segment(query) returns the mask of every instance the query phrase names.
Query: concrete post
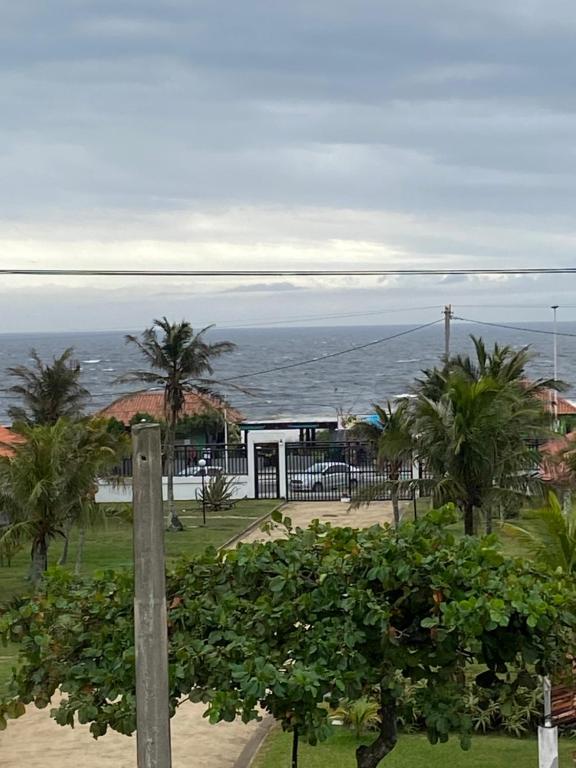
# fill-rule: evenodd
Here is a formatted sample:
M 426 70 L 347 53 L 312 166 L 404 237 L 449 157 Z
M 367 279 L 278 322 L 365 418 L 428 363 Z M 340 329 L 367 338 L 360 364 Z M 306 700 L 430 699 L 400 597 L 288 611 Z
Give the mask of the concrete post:
M 137 768 L 171 768 L 170 722 L 169 711 L 167 619 L 165 576 L 164 533 L 160 425 L 146 423 L 132 428 L 133 442 L 134 572 L 135 580 L 134 606 L 136 665 L 137 752 Z

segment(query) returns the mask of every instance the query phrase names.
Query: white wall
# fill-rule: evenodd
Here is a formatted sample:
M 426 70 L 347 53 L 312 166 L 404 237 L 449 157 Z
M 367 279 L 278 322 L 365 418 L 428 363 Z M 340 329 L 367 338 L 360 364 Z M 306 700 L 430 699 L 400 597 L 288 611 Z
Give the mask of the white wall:
M 132 502 L 132 478 L 127 478 L 124 485 L 118 488 L 105 483 L 99 483 L 99 488 L 96 498 L 97 503 Z M 174 477 L 174 495 L 176 500 L 186 501 L 198 498 L 202 487 L 201 477 Z M 248 476 L 234 476 L 233 499 L 245 499 L 249 494 L 249 487 Z M 163 492 L 164 500 L 167 500 L 167 478 L 163 478 Z
M 247 432 L 247 443 L 248 477 L 249 481 L 248 490 L 248 494 L 250 498 L 255 498 L 256 486 L 255 450 L 254 449 L 255 444 L 272 443 L 277 443 L 279 447 L 279 487 L 280 497 L 285 499 L 287 494 L 286 479 L 286 454 L 285 443 L 288 442 L 296 441 L 300 430 L 255 430 Z

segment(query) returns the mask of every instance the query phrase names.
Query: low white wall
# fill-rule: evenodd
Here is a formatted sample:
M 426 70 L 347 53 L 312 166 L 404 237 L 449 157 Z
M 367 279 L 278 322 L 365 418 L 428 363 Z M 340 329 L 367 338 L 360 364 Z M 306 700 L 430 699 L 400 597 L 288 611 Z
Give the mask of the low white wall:
M 132 502 L 132 478 L 127 478 L 123 486 L 117 487 L 104 483 L 99 483 L 99 489 L 96 495 L 96 503 Z M 202 486 L 201 478 L 195 477 L 175 477 L 174 482 L 174 495 L 176 500 L 186 501 L 195 499 L 199 497 Z M 233 499 L 242 499 L 247 497 L 249 488 L 248 476 L 234 476 Z M 163 494 L 165 501 L 167 497 L 167 478 L 163 478 Z

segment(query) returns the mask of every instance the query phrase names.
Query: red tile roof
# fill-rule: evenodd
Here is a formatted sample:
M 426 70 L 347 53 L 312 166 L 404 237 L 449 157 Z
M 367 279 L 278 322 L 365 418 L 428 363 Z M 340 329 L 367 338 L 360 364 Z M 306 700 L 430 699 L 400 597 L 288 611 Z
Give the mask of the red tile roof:
M 556 397 L 558 408 L 558 416 L 571 415 L 576 415 L 576 406 L 561 396 L 553 390 L 544 390 L 536 394 L 537 396 L 548 408 L 548 410 L 552 411 L 552 405 L 554 398 L 554 394 Z
M 134 393 L 122 396 L 100 411 L 98 415 L 104 418 L 115 418 L 128 426 L 135 413 L 146 413 L 159 420 L 164 420 L 164 392 L 159 390 Z M 212 397 L 190 392 L 185 394 L 185 402 L 182 415 L 192 416 L 207 412 L 211 409 L 223 411 L 226 407 L 228 422 L 239 422 L 244 417 L 237 410 Z
M 23 442 L 23 438 L 6 427 L 0 426 L 0 456 L 11 456 L 14 452 L 11 446 Z

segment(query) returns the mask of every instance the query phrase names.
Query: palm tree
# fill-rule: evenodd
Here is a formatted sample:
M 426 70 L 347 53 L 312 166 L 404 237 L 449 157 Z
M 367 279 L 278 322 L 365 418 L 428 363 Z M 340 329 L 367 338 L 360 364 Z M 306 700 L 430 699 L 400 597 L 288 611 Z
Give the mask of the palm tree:
M 28 540 L 31 544 L 31 580 L 35 585 L 47 568 L 50 542 L 56 538 L 66 538 L 70 523 L 82 519 L 93 508 L 97 477 L 107 468 L 116 463 L 119 457 L 119 442 L 101 423 L 93 424 L 60 419 L 53 425 L 34 426 L 21 424 L 16 428 L 24 441 L 13 446 L 14 456 L 0 458 L 0 511 L 8 521 L 0 536 L 0 550 L 11 553 L 22 547 Z
M 535 558 L 554 569 L 561 569 L 564 574 L 571 574 L 576 573 L 576 511 L 572 508 L 565 513 L 559 500 L 555 493 L 550 492 L 548 496 L 548 504 L 527 514 L 526 519 L 526 524 L 522 526 L 508 523 L 503 526 L 504 531 L 520 541 Z
M 400 521 L 399 500 L 399 491 L 402 468 L 406 461 L 412 461 L 415 444 L 412 429 L 409 407 L 407 400 L 400 400 L 394 408 L 389 401 L 384 408 L 373 404 L 375 412 L 378 417 L 378 424 L 362 423 L 357 423 L 353 429 L 356 433 L 374 443 L 377 448 L 377 464 L 380 471 L 387 472 L 389 479 L 389 484 L 395 527 L 399 525 Z M 374 497 L 379 490 L 377 486 L 367 491 L 367 501 Z
M 488 351 L 483 338 L 470 335 L 474 347 L 475 359 L 467 355 L 456 355 L 450 358 L 441 369 L 434 368 L 423 371 L 424 378 L 417 382 L 417 390 L 434 400 L 439 398 L 444 390 L 447 377 L 455 370 L 466 379 L 477 382 L 487 377 L 504 386 L 511 384 L 521 385 L 523 389 L 532 394 L 552 389 L 562 390 L 564 384 L 552 379 L 527 380 L 526 367 L 535 356 L 528 345 L 516 351 L 508 345 L 502 346 L 495 342 L 492 351 Z
M 534 475 L 538 460 L 537 452 L 528 441 L 547 434 L 547 417 L 542 404 L 531 391 L 515 381 L 508 382 L 483 373 L 474 378 L 455 367 L 438 377 L 436 370 L 432 372 L 433 388 L 425 381 L 413 405 L 414 432 L 417 436 L 417 450 L 432 478 L 431 483 L 434 501 L 441 502 L 454 501 L 463 513 L 465 534 L 473 535 L 475 527 L 475 510 L 486 512 L 487 528 L 491 525 L 492 507 L 503 499 L 523 495 L 538 482 Z M 436 390 L 439 381 L 443 388 Z
M 219 383 L 211 378 L 213 372 L 212 361 L 223 354 L 230 352 L 236 347 L 233 343 L 226 341 L 209 344 L 204 337 L 210 326 L 195 332 L 188 321 L 172 323 L 165 317 L 160 320 L 154 320 L 153 326 L 144 330 L 140 338 L 132 335 L 126 335 L 126 342 L 137 345 L 152 370 L 137 370 L 120 377 L 120 381 L 129 382 L 138 381 L 163 388 L 166 425 L 165 450 L 167 462 L 168 498 L 168 525 L 173 530 L 184 530 L 175 510 L 173 477 L 174 479 L 175 436 L 176 426 L 182 413 L 187 392 L 195 392 L 206 397 L 206 406 L 212 406 L 210 399 Z
M 81 365 L 72 359 L 73 348 L 67 348 L 60 357 L 53 358 L 51 365 L 44 363 L 33 348 L 30 353 L 33 361 L 32 368 L 22 365 L 8 368 L 8 373 L 13 377 L 19 379 L 21 383 L 10 387 L 9 391 L 21 397 L 23 405 L 10 408 L 8 412 L 13 421 L 23 421 L 29 424 L 39 424 L 46 425 L 55 424 L 59 418 L 79 418 L 82 414 L 82 410 L 90 395 L 89 391 L 80 384 Z

